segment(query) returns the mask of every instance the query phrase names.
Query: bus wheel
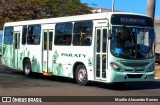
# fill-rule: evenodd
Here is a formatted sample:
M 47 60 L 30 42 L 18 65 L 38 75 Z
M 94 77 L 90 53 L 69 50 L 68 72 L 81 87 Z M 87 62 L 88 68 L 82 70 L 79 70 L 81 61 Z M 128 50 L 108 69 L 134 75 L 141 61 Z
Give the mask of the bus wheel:
M 76 69 L 76 75 L 75 73 L 76 82 L 81 85 L 86 85 L 88 81 L 87 72 L 86 67 L 83 65 L 78 65 L 78 67 Z
M 27 77 L 31 76 L 32 71 L 31 68 L 31 64 L 29 59 L 28 59 L 26 60 L 25 61 L 23 71 L 24 71 L 24 75 Z

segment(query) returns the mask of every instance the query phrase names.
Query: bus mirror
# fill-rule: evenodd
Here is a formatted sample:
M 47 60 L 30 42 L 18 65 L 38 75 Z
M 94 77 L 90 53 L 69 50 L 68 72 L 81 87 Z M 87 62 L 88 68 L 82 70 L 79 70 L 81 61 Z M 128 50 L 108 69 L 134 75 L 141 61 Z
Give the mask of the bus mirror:
M 108 33 L 108 39 L 111 39 L 112 35 L 111 30 L 109 30 Z

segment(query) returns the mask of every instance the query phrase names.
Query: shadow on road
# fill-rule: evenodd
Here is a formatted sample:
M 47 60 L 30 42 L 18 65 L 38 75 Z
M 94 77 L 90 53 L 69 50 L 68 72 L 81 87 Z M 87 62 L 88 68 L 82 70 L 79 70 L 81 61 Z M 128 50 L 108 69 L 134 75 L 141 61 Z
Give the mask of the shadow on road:
M 34 73 L 33 74 L 31 77 L 25 77 L 22 71 L 18 71 L 13 69 L 11 69 L 5 66 L 1 65 L 0 66 L 0 88 L 21 88 L 38 87 L 59 87 L 63 85 L 62 83 L 68 82 L 66 83 L 72 83 L 70 84 L 74 83 L 73 79 L 68 78 L 64 78 L 55 76 L 49 77 L 43 76 L 42 74 Z
M 72 84 L 74 85 L 75 83 L 73 79 L 62 77 L 57 76 L 47 77 L 40 74 L 35 73 L 30 77 L 25 77 L 23 74 L 23 72 L 21 72 L 8 68 L 4 66 L 2 67 L 1 65 L 0 70 L 0 88 L 18 88 L 39 87 L 59 87 L 65 83 Z M 160 81 L 158 80 L 154 80 L 156 81 L 142 82 L 130 82 L 120 85 L 108 84 L 96 82 L 89 82 L 87 86 L 88 87 L 95 87 L 105 89 L 115 90 L 117 91 L 134 90 L 154 89 L 159 89 L 160 87 Z
M 127 90 L 125 91 L 130 90 L 138 90 L 153 89 L 160 89 L 160 81 L 156 80 L 157 81 L 153 81 L 141 82 L 127 82 L 123 84 L 108 84 L 95 82 L 91 82 L 87 85 L 90 86 L 96 87 L 100 88 L 114 90 L 119 91 L 123 91 Z

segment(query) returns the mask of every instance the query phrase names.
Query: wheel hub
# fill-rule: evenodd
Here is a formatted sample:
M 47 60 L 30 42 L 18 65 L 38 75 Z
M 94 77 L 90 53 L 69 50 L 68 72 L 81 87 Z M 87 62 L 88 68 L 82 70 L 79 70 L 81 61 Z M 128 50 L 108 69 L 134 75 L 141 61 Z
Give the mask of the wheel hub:
M 30 65 L 28 63 L 25 68 L 26 75 L 27 74 L 30 72 Z
M 82 83 L 86 78 L 86 70 L 83 68 L 79 70 L 78 74 L 78 78 Z

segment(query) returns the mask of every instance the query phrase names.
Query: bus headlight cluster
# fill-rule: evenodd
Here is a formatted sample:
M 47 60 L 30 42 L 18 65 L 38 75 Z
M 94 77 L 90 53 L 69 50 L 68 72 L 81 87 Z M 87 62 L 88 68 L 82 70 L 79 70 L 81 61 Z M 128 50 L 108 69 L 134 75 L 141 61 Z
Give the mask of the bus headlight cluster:
M 116 71 L 122 71 L 120 67 L 120 66 L 113 62 L 110 63 L 110 64 L 113 70 L 114 69 Z
M 152 66 L 151 64 L 147 70 L 147 72 L 151 72 L 155 70 L 155 67 L 153 63 Z

